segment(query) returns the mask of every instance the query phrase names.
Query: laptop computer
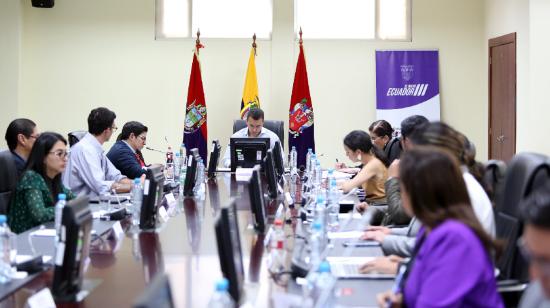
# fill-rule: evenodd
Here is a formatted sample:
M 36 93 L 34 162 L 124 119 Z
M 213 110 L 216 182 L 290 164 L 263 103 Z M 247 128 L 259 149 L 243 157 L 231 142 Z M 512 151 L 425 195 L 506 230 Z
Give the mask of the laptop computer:
M 327 261 L 331 264 L 331 271 L 333 275 L 339 279 L 393 279 L 397 276 L 394 274 L 386 274 L 374 272 L 368 273 L 361 273 L 359 270 L 360 267 L 366 263 L 375 259 L 375 257 L 327 257 Z

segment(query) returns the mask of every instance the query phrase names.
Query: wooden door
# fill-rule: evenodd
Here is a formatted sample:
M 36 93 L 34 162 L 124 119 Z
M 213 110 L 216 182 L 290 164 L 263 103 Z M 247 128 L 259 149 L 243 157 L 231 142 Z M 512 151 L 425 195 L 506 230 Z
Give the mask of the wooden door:
M 515 153 L 516 145 L 516 32 L 495 38 L 489 40 L 489 149 L 489 159 L 496 159 L 508 161 L 512 158 Z

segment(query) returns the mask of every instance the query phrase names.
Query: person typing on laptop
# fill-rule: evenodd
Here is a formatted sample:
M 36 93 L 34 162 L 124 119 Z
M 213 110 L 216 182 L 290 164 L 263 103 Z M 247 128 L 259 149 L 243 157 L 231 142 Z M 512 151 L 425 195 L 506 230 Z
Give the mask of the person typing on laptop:
M 69 158 L 67 167 L 63 175 L 63 183 L 78 195 L 86 195 L 93 197 L 115 190 L 118 193 L 122 193 L 129 192 L 131 188 L 131 181 L 118 170 L 110 161 L 105 154 L 102 145 L 111 138 L 112 135 L 117 128 L 115 122 L 116 114 L 107 108 L 100 107 L 92 110 L 88 117 L 88 133 L 75 145 L 71 149 L 71 154 Z

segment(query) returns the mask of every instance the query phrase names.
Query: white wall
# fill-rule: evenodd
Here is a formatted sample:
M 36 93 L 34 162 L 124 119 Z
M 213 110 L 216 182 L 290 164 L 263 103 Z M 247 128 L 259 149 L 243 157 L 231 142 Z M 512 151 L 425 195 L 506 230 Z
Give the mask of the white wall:
M 87 113 L 94 107 L 104 105 L 115 111 L 119 128 L 128 120 L 140 120 L 150 128 L 148 142 L 150 146 L 164 148 L 164 135 L 175 146 L 181 139 L 186 95 L 194 40 L 154 41 L 154 0 L 85 1 L 81 0 L 57 1 L 54 9 L 35 9 L 30 6 L 30 0 L 24 0 L 21 96 L 18 113 L 36 120 L 42 129 L 63 132 L 85 128 Z M 477 145 L 479 159 L 485 159 L 487 155 L 486 50 L 484 14 L 484 2 L 476 0 L 415 0 L 413 8 L 413 42 L 385 43 L 354 40 L 329 40 L 304 41 L 312 97 L 316 118 L 316 136 L 317 152 L 326 154 L 324 164 L 332 164 L 335 157 L 344 157 L 341 141 L 346 132 L 358 128 L 366 129 L 375 118 L 375 73 L 374 52 L 378 49 L 438 48 L 440 52 L 440 83 L 443 119 L 470 137 Z M 229 137 L 233 119 L 237 117 L 251 40 L 213 40 L 203 40 L 206 48 L 201 50 L 203 77 L 209 120 L 209 139 L 218 138 L 225 144 Z M 274 33 L 271 41 L 259 41 L 257 64 L 260 98 L 268 118 L 287 120 L 288 107 L 298 51 L 293 33 L 293 1 L 274 1 Z M 147 161 L 159 161 L 162 157 L 146 152 Z
M 530 51 L 529 55 L 530 59 L 530 104 L 521 108 L 526 110 L 524 121 L 528 123 L 525 133 L 529 136 L 524 148 L 521 150 L 526 150 L 533 151 L 550 155 L 550 144 L 548 141 L 548 134 L 550 131 L 550 121 L 547 119 L 550 114 L 550 105 L 548 96 L 549 83 L 550 61 L 548 61 L 548 55 L 550 55 L 550 43 L 548 39 L 548 31 L 550 28 L 550 2 L 545 0 L 530 0 L 530 21 L 529 25 L 530 29 Z
M 20 59 L 21 3 L 17 0 L 11 0 L 9 1 L 0 1 L 0 97 L 0 130 L 1 132 L 0 149 L 7 149 L 7 145 L 4 138 L 5 129 L 12 120 L 18 116 L 17 109 L 19 99 L 18 95 L 20 75 L 19 73 Z

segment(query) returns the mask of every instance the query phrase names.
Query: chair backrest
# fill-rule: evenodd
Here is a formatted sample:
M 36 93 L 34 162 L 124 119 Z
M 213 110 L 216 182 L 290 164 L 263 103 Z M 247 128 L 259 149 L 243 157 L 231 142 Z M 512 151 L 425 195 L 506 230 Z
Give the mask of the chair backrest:
M 16 167 L 11 152 L 8 150 L 0 152 L 0 214 L 7 214 L 8 209 L 11 196 L 15 190 L 17 183 L 18 176 Z
M 70 147 L 79 142 L 84 136 L 87 132 L 88 131 L 74 131 L 68 133 L 68 140 Z
M 283 121 L 273 120 L 265 120 L 264 123 L 264 127 L 269 130 L 276 134 L 279 138 L 281 143 L 281 145 L 284 149 L 284 123 Z M 246 122 L 245 120 L 237 119 L 238 120 L 234 120 L 233 129 L 233 133 L 234 133 L 241 129 L 247 127 Z
M 484 166 L 485 171 L 483 177 L 483 183 L 487 193 L 494 206 L 496 203 L 496 199 L 502 195 L 502 190 L 504 185 L 504 181 L 506 172 L 506 163 L 502 161 L 498 160 L 489 160 Z
M 531 153 L 522 153 L 515 156 L 508 165 L 504 182 L 504 186 L 501 195 L 497 199 L 495 218 L 497 238 L 505 240 L 505 246 L 502 254 L 497 263 L 497 267 L 501 270 L 501 278 L 506 279 L 513 279 L 524 281 L 528 280 L 528 264 L 521 254 L 516 244 L 518 239 L 523 234 L 523 224 L 521 220 L 521 207 L 522 201 L 528 197 L 532 191 L 543 185 L 549 185 L 550 181 L 550 163 L 547 156 Z

